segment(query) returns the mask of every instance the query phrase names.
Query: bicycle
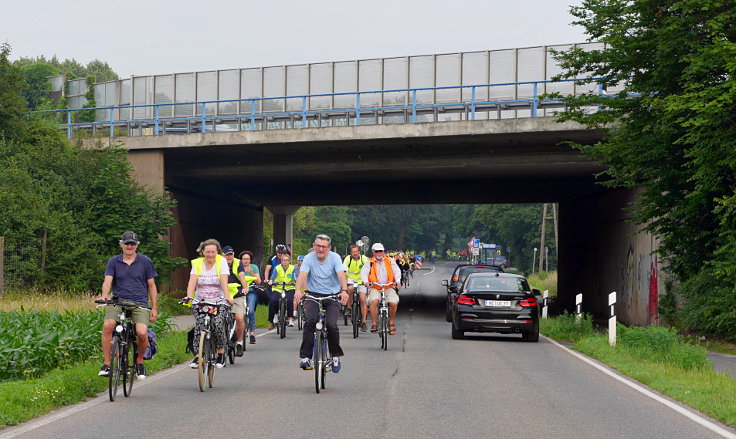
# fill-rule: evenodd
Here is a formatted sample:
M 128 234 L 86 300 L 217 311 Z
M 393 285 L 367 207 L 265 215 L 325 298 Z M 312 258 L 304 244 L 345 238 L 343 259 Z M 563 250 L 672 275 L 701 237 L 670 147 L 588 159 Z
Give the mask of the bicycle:
M 200 336 L 199 347 L 197 354 L 199 360 L 197 365 L 198 377 L 198 384 L 201 392 L 206 391 L 206 383 L 210 388 L 214 388 L 217 351 L 214 334 L 216 330 L 212 317 L 216 315 L 220 310 L 220 304 L 204 302 L 197 299 L 190 299 L 186 298 L 178 303 L 183 304 L 191 300 L 193 308 L 200 314 L 204 314 L 203 323 L 198 323 Z M 224 306 L 223 311 L 230 313 L 228 308 Z
M 227 348 L 226 352 L 228 358 L 229 364 L 234 364 L 236 356 L 237 335 L 236 332 L 236 323 L 233 312 L 227 314 L 225 320 L 225 331 L 227 338 Z M 249 324 L 249 307 L 246 301 L 245 305 L 244 324 L 244 336 Z M 240 291 L 239 292 L 232 298 L 235 299 L 246 295 Z M 242 345 L 243 353 L 247 350 L 244 340 Z
M 276 328 L 278 333 L 282 339 L 285 338 L 286 329 L 287 325 L 287 307 L 286 290 L 287 286 L 295 287 L 295 283 L 277 282 L 273 282 L 272 286 L 281 286 L 282 288 L 281 295 L 279 299 L 279 308 L 277 316 Z
M 325 373 L 331 366 L 332 359 L 329 353 L 327 339 L 327 332 L 326 313 L 322 301 L 329 300 L 339 301 L 338 295 L 332 295 L 321 297 L 317 297 L 311 296 L 309 291 L 306 291 L 303 300 L 310 300 L 318 304 L 318 319 L 315 326 L 314 345 L 312 361 L 313 368 L 315 371 L 315 383 L 316 393 L 320 393 L 320 389 L 325 389 Z
M 385 290 L 394 287 L 396 283 L 379 284 L 381 283 L 372 283 L 368 286 L 375 286 L 379 288 L 381 293 L 381 297 L 379 303 L 379 310 L 377 318 L 377 325 L 378 329 L 377 331 L 381 339 L 381 349 L 387 350 L 389 331 L 389 310 L 385 295 Z
M 402 288 L 406 288 L 409 287 L 409 271 L 407 270 L 403 271 L 402 270 L 402 275 L 401 282 Z
M 360 330 L 359 330 L 362 323 L 362 318 L 360 306 L 360 294 L 358 288 L 363 284 L 355 284 L 349 280 L 348 283 L 349 285 L 353 285 L 353 299 L 351 309 L 351 321 L 353 329 L 353 337 L 358 338 Z
M 133 383 L 136 377 L 135 366 L 135 361 L 138 355 L 135 331 L 132 322 L 132 311 L 136 309 L 151 310 L 150 308 L 141 306 L 132 302 L 119 301 L 114 296 L 112 300 L 95 300 L 96 307 L 111 306 L 118 306 L 122 309 L 118 317 L 116 326 L 113 332 L 112 347 L 110 355 L 110 368 L 108 390 L 110 401 L 114 402 L 121 379 L 125 398 L 132 394 Z

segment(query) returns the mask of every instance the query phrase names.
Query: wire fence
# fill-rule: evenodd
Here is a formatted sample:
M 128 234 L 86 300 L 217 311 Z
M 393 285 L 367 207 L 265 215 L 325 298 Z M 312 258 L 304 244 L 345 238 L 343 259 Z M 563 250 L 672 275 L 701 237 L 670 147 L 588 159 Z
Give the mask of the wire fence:
M 25 242 L 19 242 L 9 241 L 0 235 L 0 295 L 10 289 L 20 287 L 27 284 L 38 274 L 40 261 L 40 251 L 37 245 Z

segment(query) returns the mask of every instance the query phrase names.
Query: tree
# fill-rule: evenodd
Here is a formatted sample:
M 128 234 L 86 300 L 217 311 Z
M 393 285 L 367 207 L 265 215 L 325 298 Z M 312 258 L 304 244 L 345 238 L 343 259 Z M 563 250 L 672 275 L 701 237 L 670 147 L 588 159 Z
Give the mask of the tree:
M 736 221 L 736 30 L 736 9 L 731 0 L 638 0 L 584 0 L 581 6 L 570 9 L 591 39 L 605 43 L 604 48 L 587 52 L 577 49 L 558 55 L 568 78 L 583 75 L 606 78 L 606 86 L 623 88 L 615 97 L 605 98 L 593 94 L 567 99 L 568 109 L 560 120 L 576 120 L 594 128 L 608 128 L 610 135 L 598 144 L 577 147 L 608 166 L 603 176 L 609 186 L 642 187 L 643 195 L 632 209 L 636 222 L 662 239 L 659 252 L 669 269 L 681 280 L 687 304 L 685 322 L 689 327 L 710 332 L 736 334 L 736 311 L 732 298 L 736 285 L 736 237 L 733 232 Z M 599 111 L 592 114 L 584 110 L 591 105 L 599 106 Z M 726 297 L 732 297 L 724 306 L 712 306 Z
M 21 92 L 28 105 L 28 109 L 32 111 L 51 107 L 51 86 L 48 77 L 60 74 L 59 70 L 55 67 L 47 63 L 39 62 L 22 67 L 22 72 L 26 85 Z
M 4 43 L 0 45 L 0 138 L 10 139 L 15 138 L 20 134 L 21 122 L 27 111 L 27 105 L 18 91 L 24 87 L 24 83 L 20 69 L 9 62 L 9 57 L 11 50 L 10 44 Z

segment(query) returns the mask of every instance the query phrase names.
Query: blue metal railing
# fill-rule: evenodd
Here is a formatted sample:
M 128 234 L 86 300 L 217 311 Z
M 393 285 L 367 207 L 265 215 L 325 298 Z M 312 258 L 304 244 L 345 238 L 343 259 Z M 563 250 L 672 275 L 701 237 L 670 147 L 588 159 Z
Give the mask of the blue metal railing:
M 144 124 L 153 124 L 153 135 L 166 134 L 166 128 L 161 130 L 162 124 L 171 124 L 177 122 L 199 122 L 199 132 L 206 133 L 208 120 L 216 124 L 216 120 L 231 120 L 250 121 L 249 130 L 257 130 L 257 119 L 266 122 L 271 118 L 284 117 L 301 120 L 301 128 L 309 128 L 308 117 L 316 117 L 340 115 L 349 117 L 353 115 L 355 125 L 361 125 L 361 114 L 378 114 L 402 112 L 411 112 L 411 123 L 417 123 L 418 113 L 440 109 L 445 111 L 449 108 L 467 112 L 468 120 L 475 120 L 478 108 L 487 109 L 493 107 L 500 113 L 501 109 L 518 109 L 525 106 L 530 109 L 531 117 L 537 117 L 540 107 L 552 105 L 563 106 L 560 99 L 540 99 L 540 85 L 572 82 L 597 83 L 596 88 L 598 95 L 605 96 L 602 78 L 584 78 L 555 81 L 548 80 L 435 87 L 380 90 L 237 99 L 149 104 L 39 111 L 33 113 L 56 114 L 65 114 L 66 123 L 58 124 L 65 128 L 70 139 L 75 128 L 93 128 L 109 126 L 109 137 L 115 137 L 115 126 L 140 126 Z M 532 92 L 530 96 L 521 98 L 491 99 L 477 99 L 479 89 L 489 89 L 487 96 L 491 96 L 490 90 L 494 87 L 515 87 L 517 91 L 519 86 L 531 86 Z M 340 96 L 352 96 L 354 105 L 327 109 L 309 108 L 310 100 L 318 98 L 334 98 Z M 435 93 L 441 90 L 458 90 L 459 99 L 455 101 L 424 103 L 418 102 L 417 94 L 423 92 Z M 378 101 L 382 101 L 384 94 L 404 94 L 404 104 L 396 103 L 389 105 L 361 106 L 361 98 L 370 95 L 380 95 Z M 75 122 L 73 115 L 94 111 L 107 111 L 107 119 L 103 121 L 83 122 Z M 235 103 L 240 112 L 224 114 L 207 114 L 207 106 Z M 257 111 L 258 105 L 269 101 L 282 102 L 283 111 Z M 192 116 L 176 116 L 176 107 L 192 106 Z M 286 101 L 301 100 L 301 109 L 288 111 Z M 131 119 L 115 120 L 115 111 L 121 114 L 123 110 L 130 110 Z M 145 108 L 147 113 L 153 116 L 134 118 L 136 109 Z M 161 116 L 161 110 L 171 106 L 171 117 Z M 470 100 L 463 100 L 463 90 L 470 90 Z M 250 108 L 250 112 L 242 112 L 243 107 Z M 197 107 L 200 114 L 196 114 Z

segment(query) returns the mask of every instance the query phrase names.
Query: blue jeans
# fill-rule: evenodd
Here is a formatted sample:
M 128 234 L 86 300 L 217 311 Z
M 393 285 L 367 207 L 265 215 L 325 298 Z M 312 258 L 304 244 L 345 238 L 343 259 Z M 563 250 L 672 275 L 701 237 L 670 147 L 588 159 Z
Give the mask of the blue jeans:
M 255 311 L 257 304 L 258 298 L 258 294 L 253 290 L 249 290 L 246 296 L 246 302 L 249 310 L 248 315 L 248 332 L 254 332 L 256 323 L 255 320 Z

